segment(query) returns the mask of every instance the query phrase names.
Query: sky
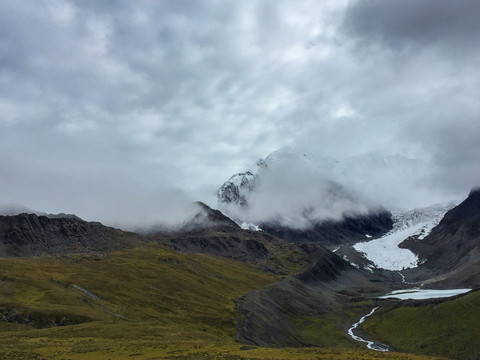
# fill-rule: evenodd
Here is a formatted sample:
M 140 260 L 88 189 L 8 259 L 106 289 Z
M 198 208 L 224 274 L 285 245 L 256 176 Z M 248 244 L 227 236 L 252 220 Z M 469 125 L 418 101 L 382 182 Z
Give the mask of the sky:
M 426 185 L 446 199 L 468 194 L 470 187 L 480 184 L 480 44 L 480 3 L 475 0 L 406 0 L 240 1 L 210 0 L 172 1 L 4 0 L 0 2 L 0 204 L 18 204 L 38 211 L 74 213 L 88 220 L 128 224 L 176 221 L 193 200 L 211 201 L 215 191 L 227 178 L 277 149 L 288 146 L 341 159 L 368 153 L 399 154 L 429 163 Z

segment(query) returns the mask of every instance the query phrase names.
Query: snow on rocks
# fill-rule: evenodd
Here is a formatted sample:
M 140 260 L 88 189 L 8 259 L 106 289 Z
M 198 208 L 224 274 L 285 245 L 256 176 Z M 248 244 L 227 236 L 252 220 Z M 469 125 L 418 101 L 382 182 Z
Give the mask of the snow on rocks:
M 241 227 L 243 230 L 258 231 L 262 231 L 262 230 L 259 226 L 254 224 L 242 222 Z

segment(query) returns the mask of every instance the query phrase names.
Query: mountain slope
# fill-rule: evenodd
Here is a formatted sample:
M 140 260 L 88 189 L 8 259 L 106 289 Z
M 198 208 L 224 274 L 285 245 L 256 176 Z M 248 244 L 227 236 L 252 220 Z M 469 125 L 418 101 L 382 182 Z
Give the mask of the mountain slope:
M 136 353 L 143 358 L 163 355 L 167 358 L 171 356 L 167 347 L 176 344 L 177 348 L 188 350 L 193 342 L 205 346 L 215 341 L 232 346 L 235 333 L 235 314 L 233 310 L 233 300 L 249 290 L 262 287 L 277 280 L 277 277 L 263 273 L 251 265 L 206 255 L 186 255 L 155 245 L 140 248 L 124 250 L 99 259 L 80 256 L 45 258 L 0 259 L 1 274 L 0 283 L 0 359 L 63 359 L 72 357 L 84 359 L 133 358 L 129 355 Z M 66 319 L 61 324 L 57 319 Z
M 382 284 L 379 277 L 369 273 L 354 268 L 350 264 L 326 249 L 322 249 L 317 254 L 317 259 L 313 265 L 303 273 L 293 276 L 260 290 L 250 292 L 240 299 L 237 305 L 237 310 L 243 315 L 239 324 L 239 337 L 241 341 L 251 344 L 265 346 L 333 346 L 352 347 L 359 346 L 347 337 L 345 327 L 372 306 L 372 301 L 364 298 L 377 294 L 382 294 L 389 286 Z
M 423 263 L 419 269 L 418 273 L 423 271 L 428 273 L 444 286 L 469 287 L 480 287 L 480 189 L 472 189 L 468 197 L 463 202 L 446 213 L 438 225 L 423 239 L 411 238 L 402 243 L 403 247 L 410 249 L 417 254 Z
M 37 256 L 87 252 L 92 253 L 103 253 L 121 249 L 138 244 L 141 238 L 137 235 L 105 226 L 97 222 L 87 222 L 77 217 L 70 215 L 65 217 L 61 215 L 48 217 L 34 214 L 22 214 L 14 216 L 0 216 L 0 256 Z
M 223 359 L 253 360 L 268 359 L 297 359 L 314 360 L 320 358 L 336 360 L 355 359 L 427 360 L 428 358 L 409 354 L 378 354 L 359 347 L 347 348 L 319 348 L 271 349 L 245 346 L 235 340 L 237 314 L 234 310 L 234 300 L 251 290 L 258 289 L 278 281 L 279 277 L 263 273 L 253 266 L 213 256 L 198 254 L 183 254 L 155 245 L 124 250 L 99 259 L 83 256 L 72 256 L 49 258 L 0 259 L 1 276 L 0 285 L 0 359 L 17 360 L 78 359 L 87 360 L 129 359 L 196 360 Z
M 232 220 L 219 211 L 211 208 L 203 202 L 195 202 L 199 209 L 199 211 L 181 227 L 180 232 L 196 232 L 208 229 L 211 230 L 236 231 L 240 230 L 240 227 Z
M 203 203 L 198 203 L 199 211 L 193 218 L 186 222 L 180 231 L 168 233 L 155 233 L 147 235 L 146 239 L 182 252 L 193 253 L 202 253 L 219 256 L 235 260 L 256 264 L 265 271 L 281 274 L 292 274 L 303 270 L 309 265 L 318 247 L 316 244 L 301 244 L 287 243 L 276 237 L 262 231 L 254 231 L 244 230 L 220 211 L 212 209 Z
M 480 291 L 475 291 L 451 300 L 435 300 L 419 302 L 387 304 L 383 302 L 378 311 L 362 325 L 362 330 L 376 338 L 391 345 L 396 350 L 428 355 L 443 356 L 453 359 L 466 360 L 477 360 L 480 355 Z

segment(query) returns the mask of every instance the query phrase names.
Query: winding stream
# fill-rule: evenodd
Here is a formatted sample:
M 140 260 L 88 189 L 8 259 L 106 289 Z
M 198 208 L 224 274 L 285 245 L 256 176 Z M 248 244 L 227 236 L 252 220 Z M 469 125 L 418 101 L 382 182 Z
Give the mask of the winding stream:
M 369 341 L 362 338 L 354 334 L 354 329 L 356 329 L 360 324 L 364 322 L 366 318 L 370 317 L 378 308 L 379 307 L 375 307 L 375 308 L 371 310 L 371 312 L 366 315 L 363 316 L 358 322 L 354 324 L 349 328 L 347 332 L 349 336 L 353 339 L 357 341 L 366 343 L 368 348 L 372 350 L 384 352 L 389 351 L 388 346 L 383 344 L 372 342 L 374 341 Z
M 402 300 L 412 299 L 417 300 L 451 297 L 462 294 L 468 293 L 472 289 L 453 289 L 445 290 L 423 289 L 414 288 L 416 289 L 409 289 L 397 290 L 378 298 L 385 299 L 392 298 Z M 354 334 L 354 330 L 377 310 L 378 306 L 371 310 L 368 314 L 364 315 L 358 322 L 354 324 L 348 329 L 347 333 L 353 340 L 366 343 L 367 348 L 372 350 L 385 352 L 389 350 L 388 346 L 380 343 L 375 343 L 375 342 L 366 340 Z M 403 274 L 399 273 L 403 279 Z

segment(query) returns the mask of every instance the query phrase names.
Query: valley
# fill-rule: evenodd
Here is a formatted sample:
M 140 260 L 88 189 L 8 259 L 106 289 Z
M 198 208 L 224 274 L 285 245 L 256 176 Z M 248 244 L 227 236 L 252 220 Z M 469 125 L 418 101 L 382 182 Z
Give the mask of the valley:
M 11 359 L 304 359 L 424 359 L 430 358 L 476 359 L 480 350 L 478 340 L 478 269 L 475 255 L 479 248 L 476 217 L 480 216 L 478 191 L 473 189 L 468 198 L 457 206 L 441 206 L 393 215 L 389 226 L 383 215 L 351 215 L 343 220 L 316 223 L 315 230 L 267 227 L 261 230 L 244 230 L 223 213 L 197 202 L 198 212 L 177 231 L 136 234 L 73 218 L 28 214 L 0 216 L 0 237 L 3 256 L 0 260 L 0 358 Z M 457 247 L 468 246 L 457 264 L 453 253 L 449 253 L 449 261 L 438 267 L 440 257 L 429 257 L 426 246 L 451 246 L 446 233 L 464 237 Z M 414 254 L 416 260 L 400 267 L 393 260 L 382 264 L 366 246 L 377 242 L 386 259 L 402 259 L 401 250 Z
M 333 341 L 336 336 L 344 337 L 340 329 L 330 332 L 336 326 L 311 318 L 309 327 L 311 336 L 318 338 L 326 336 L 323 348 L 287 347 L 275 348 L 244 345 L 236 339 L 236 322 L 239 316 L 235 309 L 235 302 L 246 292 L 273 284 L 280 280 L 278 275 L 267 274 L 250 265 L 214 256 L 197 254 L 182 254 L 154 244 L 147 244 L 141 247 L 113 253 L 104 257 L 81 255 L 55 257 L 0 259 L 2 274 L 0 281 L 0 358 L 5 359 L 270 359 L 315 359 L 319 358 L 340 359 L 384 359 L 347 340 Z M 420 360 L 428 357 L 394 353 L 387 355 L 388 359 Z M 307 319 L 297 319 L 299 328 Z

